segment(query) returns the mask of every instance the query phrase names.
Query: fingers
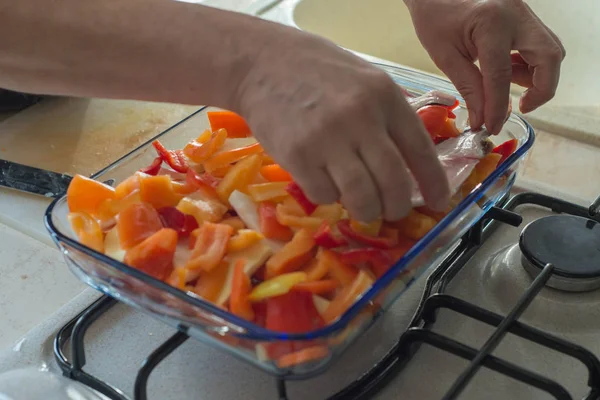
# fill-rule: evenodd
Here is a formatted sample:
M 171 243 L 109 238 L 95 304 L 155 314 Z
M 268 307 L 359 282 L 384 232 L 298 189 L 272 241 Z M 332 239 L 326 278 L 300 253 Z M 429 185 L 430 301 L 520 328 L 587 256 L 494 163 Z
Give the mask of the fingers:
M 381 140 L 365 142 L 359 152 L 360 155 L 377 187 L 379 196 L 383 209 L 383 216 L 385 220 L 392 221 L 396 221 L 406 216 L 412 207 L 411 202 L 412 183 L 407 172 L 406 165 L 400 153 L 389 136 L 385 135 Z
M 341 153 L 328 164 L 328 171 L 333 181 L 341 194 L 341 202 L 349 212 L 351 217 L 362 222 L 371 222 L 381 217 L 382 213 L 382 208 L 378 190 L 371 176 L 364 163 L 357 152 L 350 151 Z
M 478 129 L 484 124 L 484 98 L 481 73 L 475 64 L 464 57 L 458 50 L 452 50 L 438 61 L 438 66 L 448 77 L 452 82 L 466 102 L 469 113 L 469 121 L 471 128 Z
M 389 133 L 408 166 L 415 177 L 425 201 L 428 206 L 436 210 L 443 210 L 448 205 L 450 197 L 450 189 L 445 173 L 437 156 L 433 142 L 424 128 L 422 123 L 406 103 L 404 99 L 398 98 L 398 104 L 396 113 L 390 119 Z
M 512 75 L 511 48 L 510 35 L 497 35 L 489 33 L 475 38 L 475 43 L 478 50 L 481 72 L 483 79 L 483 87 L 485 99 L 484 111 L 485 115 L 485 123 L 488 131 L 493 134 L 499 133 L 502 128 L 507 113 Z
M 326 168 L 305 167 L 300 169 L 299 173 L 297 174 L 292 173 L 292 177 L 301 187 L 308 198 L 315 204 L 330 204 L 338 201 L 340 195 L 336 185 L 331 178 Z

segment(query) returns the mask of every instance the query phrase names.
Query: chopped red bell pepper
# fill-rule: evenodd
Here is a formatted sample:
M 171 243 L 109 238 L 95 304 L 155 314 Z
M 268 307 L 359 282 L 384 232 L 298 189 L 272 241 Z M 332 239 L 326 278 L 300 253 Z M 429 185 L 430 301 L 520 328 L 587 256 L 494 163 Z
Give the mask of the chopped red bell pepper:
M 500 154 L 502 156 L 498 163 L 498 166 L 507 159 L 510 155 L 516 151 L 518 144 L 518 139 L 510 139 L 492 149 L 492 153 Z
M 382 249 L 387 249 L 395 246 L 398 242 L 398 231 L 393 229 L 386 228 L 382 228 L 380 235 L 376 237 L 365 235 L 355 231 L 351 226 L 350 220 L 342 220 L 337 223 L 338 228 L 343 235 L 349 239 L 374 247 Z
M 221 180 L 206 172 L 202 174 L 197 173 L 196 171 L 191 168 L 188 168 L 186 180 L 189 183 L 195 184 L 199 186 L 208 186 L 214 189 L 216 188 Z
M 266 317 L 266 328 L 275 331 L 289 333 L 305 333 L 319 328 L 323 326 L 324 322 L 315 306 L 311 293 L 299 291 L 291 291 L 283 295 L 269 298 L 266 301 L 267 314 Z
M 174 207 L 164 207 L 157 210 L 164 227 L 173 229 L 178 233 L 180 237 L 187 237 L 191 232 L 199 227 L 196 219 L 191 215 L 183 213 Z
M 266 309 L 265 328 L 270 330 L 292 334 L 305 333 L 320 328 L 324 326 L 324 321 L 314 304 L 312 292 L 291 291 L 283 295 L 269 298 L 265 301 Z M 305 340 L 300 341 L 282 341 L 264 344 L 269 358 L 275 360 L 287 354 L 295 352 L 314 345 L 313 341 Z
M 189 168 L 182 150 L 167 150 L 157 139 L 152 143 L 158 154 L 162 159 L 165 162 L 174 170 L 181 173 L 186 173 Z
M 330 249 L 345 246 L 349 243 L 342 237 L 338 237 L 334 235 L 329 224 L 325 221 L 317 231 L 314 236 L 315 243 L 319 246 Z
M 300 187 L 296 182 L 290 182 L 286 188 L 286 191 L 295 199 L 309 217 L 317 208 L 317 205 L 311 202 Z
M 141 172 L 149 175 L 156 176 L 160 170 L 163 160 L 161 156 L 155 158 L 153 162 L 148 166 L 139 170 Z
M 378 248 L 359 248 L 345 251 L 340 253 L 340 257 L 341 261 L 345 264 L 355 265 L 365 263 L 382 265 L 380 264 L 386 264 L 388 265 L 394 262 L 394 261 L 386 251 Z
M 258 209 L 260 230 L 263 235 L 267 238 L 275 240 L 287 241 L 291 240 L 294 234 L 290 228 L 281 224 L 277 219 L 276 210 L 276 204 L 272 202 L 266 201 L 260 203 Z
M 449 107 L 438 105 L 429 105 L 419 109 L 417 113 L 423 122 L 432 139 L 436 139 L 438 137 L 448 138 L 449 137 L 457 137 L 460 133 L 457 128 L 454 121 L 456 117 Z

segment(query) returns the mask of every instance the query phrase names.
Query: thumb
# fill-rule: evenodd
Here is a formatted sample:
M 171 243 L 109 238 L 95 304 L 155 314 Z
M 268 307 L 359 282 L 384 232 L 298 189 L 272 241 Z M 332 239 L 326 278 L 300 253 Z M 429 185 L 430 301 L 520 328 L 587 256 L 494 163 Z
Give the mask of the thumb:
M 482 80 L 482 76 L 476 65 L 456 50 L 448 54 L 439 61 L 438 66 L 447 76 L 452 82 L 465 101 L 469 112 L 469 120 L 471 128 L 478 129 L 484 124 L 484 96 Z

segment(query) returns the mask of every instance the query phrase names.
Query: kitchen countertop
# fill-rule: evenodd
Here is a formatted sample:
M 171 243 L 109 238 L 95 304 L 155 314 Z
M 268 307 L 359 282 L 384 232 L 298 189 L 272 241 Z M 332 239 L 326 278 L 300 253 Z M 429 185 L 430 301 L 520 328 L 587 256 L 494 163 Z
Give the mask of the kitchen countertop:
M 60 254 L 53 245 L 43 226 L 42 217 L 50 200 L 32 195 L 24 195 L 0 189 L 0 255 L 3 261 L 0 265 L 1 286 L 0 295 L 0 314 L 4 316 L 2 327 L 0 331 L 0 349 L 15 344 L 19 337 L 87 287 L 76 279 L 68 269 Z M 600 167 L 600 149 L 582 135 L 563 135 L 553 131 L 551 121 L 546 124 L 534 123 L 537 134 L 536 142 L 524 162 L 517 183 L 530 189 L 535 189 L 548 193 L 590 201 L 600 193 L 600 180 L 596 179 Z M 228 0 L 215 0 L 204 3 L 226 9 L 242 9 L 250 13 L 261 12 L 264 18 L 289 24 L 291 13 L 285 6 L 285 1 Z M 120 114 L 118 104 L 133 106 L 139 109 L 159 106 L 148 103 L 121 103 L 105 100 L 95 100 L 94 104 L 99 104 L 112 110 L 105 113 L 104 118 L 109 120 Z M 170 120 L 163 120 L 146 133 L 152 136 L 193 109 L 181 107 Z M 152 123 L 152 117 L 140 116 L 138 121 L 134 118 L 130 126 L 136 127 L 122 132 L 134 135 Z M 100 117 L 96 108 L 89 108 L 84 114 L 93 120 Z M 10 118 L 0 123 L 0 137 L 4 124 L 16 125 Z M 12 152 L 8 147 L 0 155 L 1 159 Z M 121 150 L 132 150 L 140 141 L 129 143 L 130 148 Z M 86 129 L 84 124 L 79 124 L 78 129 Z M 170 105 L 169 112 L 178 107 Z M 89 102 L 84 99 L 72 101 Z M 11 145 L 18 146 L 18 140 Z

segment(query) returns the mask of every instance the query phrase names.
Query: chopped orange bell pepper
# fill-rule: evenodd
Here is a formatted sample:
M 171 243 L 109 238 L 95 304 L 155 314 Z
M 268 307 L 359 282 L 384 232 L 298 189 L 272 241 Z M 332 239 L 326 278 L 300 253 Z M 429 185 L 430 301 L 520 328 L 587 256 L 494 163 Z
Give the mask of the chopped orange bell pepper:
M 326 294 L 331 292 L 335 290 L 339 286 L 339 282 L 334 279 L 330 279 L 326 280 L 306 281 L 295 284 L 292 290 L 309 292 L 315 294 Z
M 243 117 L 231 111 L 211 111 L 206 114 L 213 132 L 220 129 L 225 129 L 229 138 L 241 138 L 250 136 L 251 132 L 249 127 Z
M 199 277 L 194 289 L 194 293 L 207 300 L 212 302 L 216 302 L 221 291 L 225 283 L 228 273 L 228 264 L 225 262 L 221 262 L 213 269 L 209 271 L 200 271 Z
M 315 204 L 308 198 L 304 192 L 296 182 L 292 181 L 287 184 L 286 189 L 291 196 L 295 199 L 309 217 L 316 209 L 318 204 Z
M 271 165 L 266 165 L 261 168 L 260 172 L 263 177 L 267 180 L 271 182 L 288 182 L 292 181 L 292 176 L 280 166 L 277 164 L 269 164 Z
M 234 229 L 234 232 L 241 230 L 246 228 L 246 226 L 240 217 L 229 217 L 224 219 L 219 223 L 229 225 Z
M 76 174 L 70 182 L 67 192 L 67 203 L 71 212 L 83 212 L 94 215 L 103 202 L 107 199 L 115 199 L 115 189 L 102 183 L 78 174 Z
M 72 227 L 80 242 L 86 246 L 91 248 L 99 252 L 104 252 L 104 236 L 99 224 L 95 219 L 85 212 L 70 212 L 67 217 Z
M 261 202 L 258 207 L 259 221 L 260 229 L 264 236 L 270 239 L 283 241 L 287 241 L 291 240 L 294 234 L 290 228 L 279 223 L 276 214 L 276 207 L 275 203 L 269 202 Z
M 164 280 L 168 278 L 173 269 L 173 261 L 178 239 L 177 234 L 174 230 L 167 228 L 163 228 L 134 247 L 128 250 L 124 258 L 125 263 L 146 273 L 157 279 Z
M 390 224 L 399 230 L 400 234 L 414 240 L 419 240 L 425 236 L 437 223 L 437 221 L 431 217 L 418 212 L 413 209 L 410 212 L 408 216 L 398 221 L 392 223 Z
M 163 228 L 162 222 L 158 213 L 149 203 L 137 203 L 129 206 L 119 213 L 116 227 L 117 227 L 120 243 L 122 248 L 127 250 L 138 244 L 158 231 Z
M 224 129 L 217 129 L 207 141 L 203 142 L 199 140 L 204 139 L 204 134 L 197 139 L 190 142 L 183 149 L 184 154 L 195 163 L 201 163 L 209 158 L 218 150 L 223 146 L 227 138 L 227 131 Z
M 306 229 L 310 230 L 313 234 L 316 233 L 321 226 L 325 221 L 324 219 L 312 216 L 299 216 L 291 214 L 290 210 L 283 204 L 277 204 L 276 211 L 277 221 L 282 225 L 290 227 Z
M 237 252 L 243 250 L 264 239 L 264 236 L 260 233 L 254 230 L 248 229 L 240 229 L 235 236 L 231 237 L 228 243 L 227 251 L 228 253 Z
M 224 203 L 228 204 L 228 199 L 232 192 L 236 190 L 245 191 L 247 187 L 254 179 L 258 173 L 261 165 L 261 156 L 254 154 L 242 160 L 233 166 L 227 174 L 221 181 L 217 187 L 216 190 L 219 197 Z
M 503 155 L 498 153 L 490 153 L 480 160 L 475 167 L 475 170 L 477 174 L 477 178 L 480 183 L 484 181 L 497 167 L 502 159 Z
M 359 297 L 373 285 L 374 281 L 372 276 L 364 270 L 360 270 L 352 282 L 352 284 L 344 288 L 334 297 L 329 306 L 322 315 L 323 319 L 329 324 L 341 316 L 344 312 L 350 308 Z
M 318 346 L 309 347 L 292 353 L 286 354 L 280 357 L 277 361 L 277 366 L 280 368 L 287 368 L 295 366 L 301 364 L 325 358 L 329 355 L 329 350 L 327 346 L 316 345 Z
M 126 208 L 133 204 L 139 203 L 142 201 L 141 196 L 139 190 L 135 190 L 121 199 L 107 199 L 100 205 L 99 209 L 96 214 L 97 218 L 101 221 L 106 221 L 116 216 L 120 212 Z
M 140 179 L 140 193 L 142 201 L 146 202 L 152 205 L 157 209 L 165 207 L 172 207 L 177 205 L 183 196 L 179 194 L 175 193 L 172 183 L 172 181 L 170 177 L 166 175 L 160 175 L 156 176 L 147 176 Z
M 300 229 L 294 236 L 291 241 L 286 243 L 283 248 L 273 255 L 266 263 L 266 276 L 268 280 L 280 274 L 297 270 L 310 260 L 314 254 L 315 242 L 312 233 L 305 229 Z
M 198 229 L 197 237 L 193 251 L 185 268 L 192 270 L 202 270 L 209 271 L 215 268 L 222 260 L 226 252 L 228 243 L 230 238 L 233 233 L 233 229 L 229 225 L 217 224 L 209 222 L 204 222 Z
M 250 293 L 252 288 L 250 280 L 244 269 L 245 260 L 238 260 L 234 267 L 234 272 L 232 282 L 232 286 L 229 304 L 230 311 L 235 315 L 250 321 L 254 320 L 254 313 L 250 299 Z
M 285 189 L 288 183 L 284 182 L 270 182 L 268 183 L 264 183 L 249 185 L 248 188 L 248 192 L 251 197 L 255 202 L 259 202 L 272 200 L 275 201 L 286 197 L 289 195 Z
M 125 197 L 134 191 L 139 189 L 140 185 L 140 174 L 134 174 L 126 179 L 120 183 L 115 187 L 115 195 L 116 199 L 121 199 Z
M 263 161 L 262 165 L 265 166 L 276 164 L 275 160 L 270 156 L 266 153 L 263 152 Z
M 247 157 L 264 152 L 262 147 L 258 142 L 250 145 L 228 151 L 220 152 L 214 155 L 203 163 L 205 170 L 210 173 L 221 168 L 226 167 Z M 260 165 L 262 165 L 262 157 L 259 157 Z
M 327 275 L 329 271 L 329 266 L 327 256 L 323 257 L 322 255 L 323 249 L 319 249 L 316 258 L 306 265 L 303 270 L 307 273 L 307 281 L 316 281 L 321 279 Z
M 328 275 L 339 282 L 342 286 L 346 286 L 350 285 L 358 273 L 358 269 L 356 267 L 349 265 L 343 263 L 339 255 L 333 251 L 325 249 L 320 249 L 317 257 L 327 264 L 328 268 Z

